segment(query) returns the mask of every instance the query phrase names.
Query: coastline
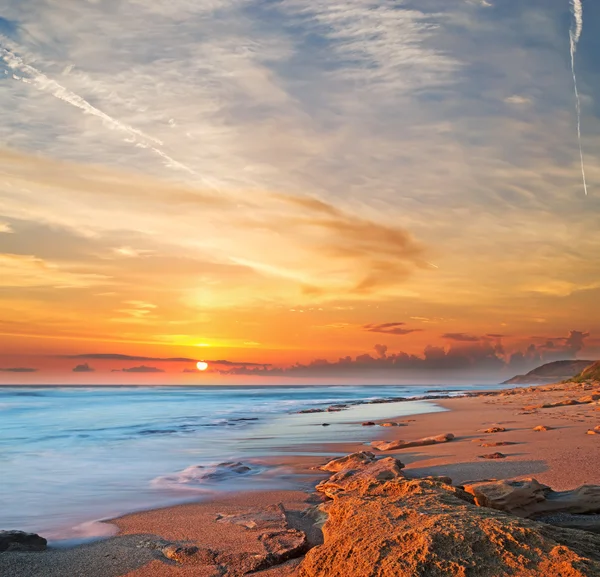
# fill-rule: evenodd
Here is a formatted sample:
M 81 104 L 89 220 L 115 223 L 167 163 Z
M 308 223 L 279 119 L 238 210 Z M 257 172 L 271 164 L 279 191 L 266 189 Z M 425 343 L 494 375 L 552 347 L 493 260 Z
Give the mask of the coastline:
M 597 402 L 534 409 L 530 406 L 577 399 L 586 396 L 582 386 L 573 391 L 566 386 L 541 386 L 504 392 L 475 393 L 460 397 L 432 401 L 446 410 L 399 418 L 403 426 L 377 428 L 378 436 L 385 440 L 413 440 L 451 432 L 456 437 L 451 442 L 384 452 L 372 451 L 379 456 L 392 456 L 402 460 L 405 477 L 420 478 L 432 475 L 450 476 L 455 485 L 483 479 L 523 479 L 532 477 L 556 490 L 569 490 L 584 484 L 600 484 L 600 436 L 586 433 L 600 422 Z M 218 515 L 243 515 L 252 512 L 260 517 L 260 512 L 283 506 L 288 524 L 306 530 L 312 525 L 303 513 L 310 510 L 323 499 L 314 495 L 314 483 L 328 475 L 313 469 L 329 460 L 325 457 L 309 457 L 298 455 L 278 460 L 279 465 L 293 466 L 297 474 L 306 475 L 306 490 L 242 492 L 204 501 L 133 513 L 111 520 L 120 529 L 117 536 L 86 545 L 42 553 L 12 553 L 0 556 L 0 571 L 15 577 L 35 574 L 50 577 L 73 573 L 84 562 L 89 567 L 85 575 L 103 577 L 203 576 L 210 577 L 221 575 L 214 566 L 182 563 L 166 560 L 155 551 L 139 546 L 144 535 L 156 540 L 196 543 L 225 550 L 232 558 L 258 554 L 263 548 L 257 537 L 264 527 L 249 528 L 235 523 L 219 522 Z M 349 442 L 323 446 L 323 452 L 331 452 L 331 457 L 370 449 L 366 444 Z M 296 559 L 259 573 L 268 577 L 296 575 L 300 560 Z M 505 458 L 488 460 L 480 458 L 482 454 L 501 451 Z M 480 446 L 490 442 L 515 443 L 497 448 L 487 448 Z M 481 433 L 490 426 L 504 427 L 507 431 L 495 433 Z M 32 565 L 43 560 L 45 570 L 41 573 Z M 538 433 L 532 429 L 541 424 L 550 429 Z M 311 535 L 312 545 L 318 544 L 319 536 Z M 113 559 L 113 564 L 105 564 L 106 557 Z

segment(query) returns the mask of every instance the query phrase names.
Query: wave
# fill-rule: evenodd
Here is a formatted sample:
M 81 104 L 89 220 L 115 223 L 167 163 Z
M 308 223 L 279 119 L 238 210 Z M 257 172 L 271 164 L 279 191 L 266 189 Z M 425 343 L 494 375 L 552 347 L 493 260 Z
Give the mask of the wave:
M 172 475 L 160 476 L 151 481 L 151 486 L 158 488 L 165 489 L 190 490 L 211 492 L 215 490 L 211 485 L 253 476 L 259 475 L 265 471 L 267 467 L 255 465 L 250 466 L 241 462 L 223 462 L 219 463 L 206 465 L 192 465 L 181 471 Z

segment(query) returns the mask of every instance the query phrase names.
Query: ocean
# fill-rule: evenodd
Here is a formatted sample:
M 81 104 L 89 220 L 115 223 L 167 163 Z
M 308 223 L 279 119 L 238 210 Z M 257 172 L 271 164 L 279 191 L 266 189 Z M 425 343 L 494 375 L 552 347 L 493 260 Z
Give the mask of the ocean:
M 368 386 L 248 386 L 66 387 L 0 387 L 0 529 L 16 529 L 36 532 L 57 543 L 103 535 L 112 528 L 95 521 L 130 512 L 198 499 L 225 491 L 300 487 L 303 481 L 288 471 L 274 468 L 267 463 L 274 457 L 293 454 L 332 455 L 326 445 L 346 441 L 370 442 L 380 430 L 356 425 L 359 421 L 392 418 L 443 410 L 431 401 L 356 404 L 375 400 L 436 394 L 429 386 Z M 301 409 L 322 408 L 341 403 L 351 403 L 349 408 L 340 412 L 298 414 Z M 242 463 L 236 467 L 218 467 L 223 462 Z M 452 386 L 454 390 L 475 388 Z

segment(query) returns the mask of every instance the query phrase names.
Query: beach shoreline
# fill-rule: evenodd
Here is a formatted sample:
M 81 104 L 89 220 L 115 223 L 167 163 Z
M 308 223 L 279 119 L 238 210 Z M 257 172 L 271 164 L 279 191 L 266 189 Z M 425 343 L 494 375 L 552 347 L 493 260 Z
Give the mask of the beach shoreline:
M 376 420 L 377 437 L 385 441 L 412 440 L 449 433 L 454 435 L 452 442 L 380 452 L 361 442 L 330 444 L 321 447 L 323 453 L 330 452 L 332 457 L 362 451 L 372 451 L 378 456 L 392 456 L 402 461 L 404 476 L 415 479 L 433 475 L 450 477 L 455 485 L 486 479 L 523 479 L 532 477 L 556 490 L 570 490 L 585 484 L 600 484 L 600 471 L 595 464 L 600 462 L 600 435 L 586 434 L 600 422 L 598 401 L 540 408 L 545 405 L 584 398 L 590 388 L 540 385 L 536 387 L 511 389 L 509 393 L 485 392 L 432 401 L 447 410 L 397 418 L 398 426 L 380 427 Z M 0 555 L 0 569 L 11 569 L 5 574 L 17 577 L 33 574 L 52 577 L 67 573 L 82 563 L 105 556 L 114 557 L 114 569 L 95 564 L 86 575 L 102 577 L 138 577 L 204 575 L 208 577 L 221 574 L 213 566 L 171 562 L 152 550 L 138 546 L 142 535 L 151 540 L 194 544 L 225 551 L 233 559 L 258 554 L 262 547 L 257 536 L 265 527 L 251 527 L 222 521 L 223 516 L 257 515 L 277 507 L 286 512 L 286 526 L 307 528 L 306 511 L 312 511 L 323 498 L 314 494 L 314 484 L 328 475 L 315 469 L 330 459 L 326 457 L 299 455 L 279 459 L 278 465 L 293 468 L 296 474 L 304 476 L 306 483 L 302 490 L 240 492 L 207 500 L 131 513 L 108 521 L 119 528 L 118 536 L 65 550 L 49 550 L 43 553 L 12 553 Z M 296 575 L 299 561 L 295 559 L 262 572 L 267 577 Z M 32 572 L 32 564 L 42 559 L 51 560 L 43 574 Z M 482 458 L 485 454 L 498 452 L 504 456 L 494 459 Z M 136 542 L 134 554 L 123 555 L 122 548 L 130 549 Z M 498 432 L 483 432 L 491 427 L 506 429 Z M 502 443 L 493 449 L 483 445 Z M 313 536 L 311 545 L 318 544 L 318 537 Z M 534 431 L 540 425 L 547 430 Z

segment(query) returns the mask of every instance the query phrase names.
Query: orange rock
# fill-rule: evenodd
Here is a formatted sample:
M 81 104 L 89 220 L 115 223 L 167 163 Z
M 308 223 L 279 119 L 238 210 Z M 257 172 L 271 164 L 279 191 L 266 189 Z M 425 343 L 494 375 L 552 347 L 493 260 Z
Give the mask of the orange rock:
M 555 527 L 473 505 L 472 496 L 460 489 L 438 480 L 428 479 L 407 479 L 399 477 L 388 481 L 377 482 L 372 478 L 356 483 L 352 489 L 338 494 L 321 508 L 329 515 L 323 527 L 324 543 L 308 552 L 299 568 L 298 577 L 600 577 L 600 535 Z
M 451 433 L 432 437 L 428 437 L 414 441 L 405 441 L 401 440 L 391 441 L 373 441 L 371 444 L 372 447 L 380 451 L 396 450 L 414 447 L 425 446 L 448 442 L 454 439 L 454 435 Z
M 487 429 L 480 431 L 482 432 L 491 434 L 492 433 L 505 432 L 506 430 L 506 428 L 499 426 L 494 426 Z
M 553 430 L 554 428 L 549 426 L 543 425 L 539 425 L 534 428 L 533 431 L 539 432 L 550 431 L 548 430 Z

